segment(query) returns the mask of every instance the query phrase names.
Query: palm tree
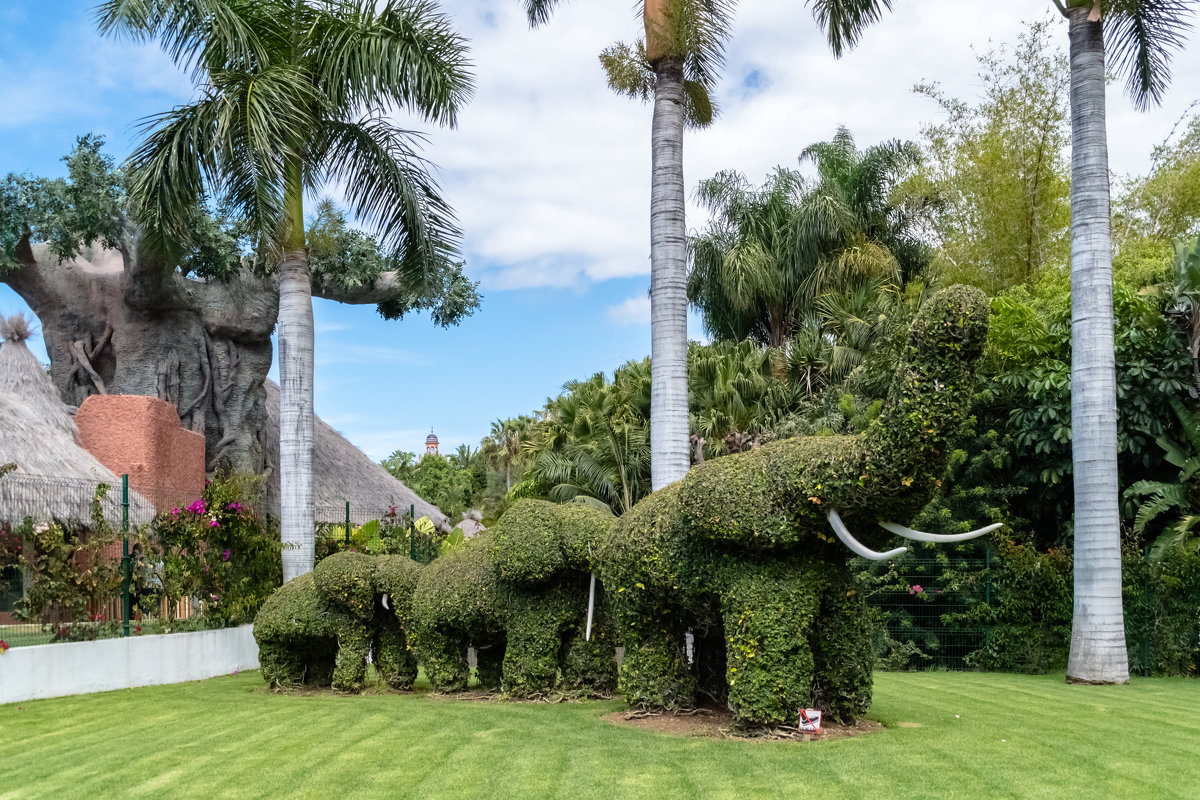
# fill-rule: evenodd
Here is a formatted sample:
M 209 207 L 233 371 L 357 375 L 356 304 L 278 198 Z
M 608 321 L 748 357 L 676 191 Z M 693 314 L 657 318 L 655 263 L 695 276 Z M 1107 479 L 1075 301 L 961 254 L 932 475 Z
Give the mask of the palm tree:
M 644 101 L 653 98 L 651 203 L 651 318 L 653 386 L 651 421 L 652 486 L 656 490 L 685 476 L 690 464 L 687 377 L 685 185 L 682 166 L 684 124 L 709 125 L 715 114 L 710 94 L 719 78 L 735 0 L 641 0 L 645 38 L 632 45 L 619 42 L 600 55 L 612 89 Z M 862 31 L 891 7 L 891 0 L 808 0 L 819 25 L 826 31 L 835 56 L 854 45 Z M 529 23 L 534 26 L 545 23 L 560 0 L 524 0 Z
M 584 381 L 571 381 L 564 386 L 564 394 L 547 402 L 544 417 L 527 447 L 534 460 L 529 474 L 537 484 L 547 487 L 550 499 L 564 501 L 579 496 L 591 497 L 608 504 L 615 513 L 624 513 L 649 492 L 650 464 L 649 410 L 648 395 L 652 380 L 650 364 L 644 360 L 628 362 L 617 369 L 611 382 L 601 372 Z
M 1074 615 L 1067 681 L 1090 683 L 1124 683 L 1129 679 L 1122 604 L 1113 305 L 1110 193 L 1105 112 L 1106 38 L 1118 73 L 1127 77 L 1127 89 L 1138 109 L 1160 102 L 1169 80 L 1169 64 L 1172 51 L 1182 46 L 1190 2 L 1183 0 L 1053 0 L 1069 22 L 1072 142 L 1071 203 L 1072 390 L 1072 449 L 1075 495 L 1074 550 Z
M 713 216 L 706 228 L 691 240 L 692 263 L 687 286 L 689 299 L 701 312 L 707 333 L 718 341 L 751 338 L 774 348 L 784 348 L 818 312 L 819 300 L 829 294 L 856 293 L 865 285 L 897 288 L 929 262 L 928 250 L 914 233 L 914 220 L 905 208 L 891 203 L 892 189 L 918 161 L 918 150 L 909 142 L 890 141 L 858 151 L 851 132 L 840 126 L 832 140 L 807 146 L 799 158 L 817 165 L 818 181 L 807 181 L 797 170 L 778 168 L 756 189 L 737 171 L 725 171 L 701 182 L 695 195 Z
M 281 410 L 280 455 L 284 580 L 313 568 L 312 455 L 313 433 L 313 328 L 310 275 L 304 229 L 304 194 L 331 182 L 341 185 L 356 216 L 378 230 L 386 244 L 397 248 L 400 273 L 414 282 L 455 256 L 460 238 L 452 213 L 416 149 L 421 135 L 391 125 L 382 112 L 405 108 L 425 121 L 452 126 L 471 89 L 464 42 L 432 4 L 405 0 L 108 0 L 97 8 L 101 32 L 158 42 L 196 82 L 200 99 L 148 120 L 147 137 L 130 159 L 130 197 L 150 244 L 168 249 L 186 241 L 188 216 L 209 192 L 246 219 L 267 250 L 278 253 Z
M 505 477 L 506 493 L 512 489 L 512 468 L 521 458 L 524 439 L 524 432 L 532 422 L 530 418 L 522 416 L 514 419 L 497 420 L 492 423 L 490 432 L 481 443 L 481 450 L 486 458 L 504 470 Z

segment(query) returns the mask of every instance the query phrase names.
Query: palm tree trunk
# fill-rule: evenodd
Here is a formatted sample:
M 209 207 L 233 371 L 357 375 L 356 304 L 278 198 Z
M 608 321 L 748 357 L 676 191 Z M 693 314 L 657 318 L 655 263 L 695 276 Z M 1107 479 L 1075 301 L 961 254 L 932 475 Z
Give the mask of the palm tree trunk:
M 310 571 L 314 563 L 314 517 L 312 488 L 314 335 L 311 293 L 311 280 L 304 237 L 301 169 L 298 160 L 289 160 L 287 167 L 286 201 L 291 225 L 280 265 L 279 333 L 278 340 L 280 375 L 280 427 L 281 538 L 285 548 L 282 555 L 284 582 Z
M 1109 179 L 1105 113 L 1105 55 L 1101 21 L 1089 19 L 1091 5 L 1069 11 L 1072 141 L 1071 208 L 1072 391 L 1072 417 L 1075 502 L 1074 553 L 1074 615 L 1067 679 L 1071 682 L 1102 683 L 1128 683 L 1128 661 L 1124 635 L 1117 466 L 1117 434 Z
M 687 373 L 685 193 L 682 164 L 684 97 L 682 61 L 675 57 L 663 57 L 655 63 L 656 81 L 652 129 L 651 262 L 652 391 L 651 400 L 651 455 L 652 489 L 657 490 L 682 478 L 689 470 Z

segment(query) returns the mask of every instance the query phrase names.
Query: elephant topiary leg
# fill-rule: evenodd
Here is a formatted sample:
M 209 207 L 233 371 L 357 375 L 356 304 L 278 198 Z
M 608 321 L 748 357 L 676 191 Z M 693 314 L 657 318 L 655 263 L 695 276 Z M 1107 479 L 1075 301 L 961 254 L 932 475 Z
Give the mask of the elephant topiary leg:
M 831 579 L 823 594 L 820 612 L 811 638 L 815 660 L 815 671 L 813 687 L 813 705 L 837 721 L 850 722 L 864 715 L 872 702 L 872 673 L 874 660 L 873 639 L 875 628 L 866 603 L 848 571 L 843 569 Z
M 404 629 L 393 621 L 385 621 L 381 626 L 374 643 L 374 662 L 382 680 L 391 688 L 397 690 L 411 690 L 418 673 L 417 661 L 412 651 L 408 648 Z
M 371 637 L 367 626 L 355 620 L 346 622 L 338 629 L 338 648 L 333 676 L 333 688 L 342 691 L 351 692 L 360 690 L 364 686 L 366 675 L 366 659 L 369 651 Z
M 734 570 L 721 597 L 726 643 L 728 700 L 737 721 L 752 724 L 774 724 L 795 723 L 799 709 L 811 703 L 814 661 L 808 635 L 818 609 L 816 587 L 818 576 L 813 571 L 787 565 L 764 565 L 747 563 Z
M 562 617 L 570 613 L 554 594 L 526 593 L 514 592 L 507 620 L 507 635 L 503 666 L 503 688 L 506 693 L 518 697 L 525 697 L 545 693 L 554 689 L 558 676 L 561 640 Z
M 617 677 L 617 667 L 615 657 L 615 631 L 608 609 L 599 600 L 596 604 L 590 640 L 585 639 L 585 621 L 581 620 L 577 626 L 573 627 L 565 640 L 561 659 L 562 669 L 562 686 L 565 690 L 598 696 L 610 696 L 616 687 Z
M 475 647 L 476 663 L 476 675 L 480 690 L 487 691 L 499 691 L 502 685 L 503 667 L 505 648 L 503 640 L 487 646 L 479 646 Z
M 261 675 L 272 689 L 285 689 L 300 685 L 305 681 L 305 667 L 303 657 L 297 648 L 286 643 L 276 642 L 264 642 L 259 645 L 259 662 Z
M 464 636 L 458 631 L 448 632 L 443 630 L 420 627 L 411 633 L 410 642 L 418 660 L 424 667 L 426 676 L 434 690 L 440 692 L 451 692 L 462 691 L 467 688 L 469 670 L 466 656 L 468 644 Z
M 618 684 L 630 704 L 650 708 L 691 708 L 696 702 L 696 683 L 693 674 L 687 669 L 683 652 L 686 632 L 682 624 L 675 622 L 680 616 L 677 609 L 644 608 L 636 604 L 618 602 L 614 609 L 619 638 L 625 649 L 619 672 Z

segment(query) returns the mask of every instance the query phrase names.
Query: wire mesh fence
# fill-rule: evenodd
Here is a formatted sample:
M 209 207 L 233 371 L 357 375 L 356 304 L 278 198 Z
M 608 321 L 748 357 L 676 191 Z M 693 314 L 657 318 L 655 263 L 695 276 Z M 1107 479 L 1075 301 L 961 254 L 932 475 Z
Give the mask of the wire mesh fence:
M 405 555 L 421 563 L 428 563 L 438 556 L 443 538 L 429 520 L 417 517 L 415 506 L 401 507 L 389 504 L 385 507 L 367 506 L 347 502 L 335 505 L 318 505 L 314 507 L 316 554 L 317 560 L 335 552 L 350 550 Z
M 132 545 L 125 534 L 146 527 L 159 511 L 174 506 L 184 506 L 198 496 L 196 489 L 182 489 L 145 482 L 134 488 L 107 480 L 11 473 L 0 475 L 0 642 L 9 647 L 65 641 L 76 641 L 169 630 L 196 616 L 200 606 L 190 597 L 171 602 L 135 584 L 127 587 L 126 566 L 142 549 L 135 535 Z
M 860 573 L 867 587 L 868 602 L 879 613 L 880 625 L 877 652 L 880 668 L 896 670 L 927 669 L 963 670 L 972 668 L 970 656 L 982 647 L 988 628 L 981 613 L 991 600 L 992 589 L 990 559 L 985 558 L 911 558 L 877 573 L 867 569 Z
M 6 647 L 176 631 L 202 627 L 210 600 L 202 596 L 169 598 L 154 575 L 162 573 L 162 562 L 148 563 L 143 543 L 149 550 L 156 516 L 184 516 L 203 502 L 200 488 L 180 489 L 132 479 L 128 488 L 96 480 L 11 473 L 0 475 L 0 642 Z M 439 555 L 443 537 L 428 519 L 417 516 L 415 508 L 344 503 L 314 507 L 317 559 L 342 550 L 402 554 L 426 564 Z M 90 577 L 86 599 L 65 603 L 54 601 L 53 583 L 58 579 L 45 551 L 54 551 L 60 566 Z M 279 519 L 279 510 L 258 504 L 266 528 Z M 35 572 L 50 589 L 35 587 Z

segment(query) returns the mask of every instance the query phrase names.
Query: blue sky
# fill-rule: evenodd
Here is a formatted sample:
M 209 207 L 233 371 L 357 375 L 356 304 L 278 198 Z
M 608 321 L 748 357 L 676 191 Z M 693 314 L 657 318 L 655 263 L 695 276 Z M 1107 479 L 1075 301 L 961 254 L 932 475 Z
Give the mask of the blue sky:
M 627 3 L 593 0 L 565 4 L 545 29 L 528 31 L 516 0 L 445 0 L 444 7 L 471 42 L 478 88 L 456 131 L 430 130 L 429 157 L 441 167 L 440 179 L 463 224 L 468 274 L 482 283 L 483 307 L 457 328 L 440 330 L 423 317 L 385 323 L 370 307 L 348 307 L 317 300 L 316 412 L 376 459 L 395 449 L 419 450 L 431 426 L 448 450 L 462 441 L 476 444 L 495 418 L 531 412 L 567 382 L 649 353 L 648 251 L 649 108 L 611 95 L 595 56 L 616 39 L 637 37 L 640 25 Z M 1021 20 L 1045 14 L 1050 0 L 977 3 L 965 14 L 960 0 L 904 2 L 840 62 L 830 56 L 804 6 L 792 0 L 744 0 L 739 9 L 724 80 L 717 95 L 724 114 L 710 130 L 687 134 L 684 164 L 689 187 L 720 169 L 740 169 L 757 182 L 776 164 L 792 164 L 804 145 L 830 137 L 839 123 L 851 126 L 861 146 L 892 137 L 915 138 L 936 111 L 910 90 L 921 79 L 940 80 L 950 94 L 970 98 L 979 90 L 972 48 L 1016 39 Z M 102 40 L 93 32 L 89 1 L 0 2 L 0 172 L 62 175 L 60 159 L 82 132 L 102 132 L 116 158 L 126 156 L 138 139 L 137 120 L 190 98 L 191 85 L 154 47 Z M 1164 137 L 1200 87 L 1200 46 L 1177 59 L 1174 86 L 1161 110 L 1137 115 L 1115 86 L 1108 97 L 1112 165 L 1118 173 L 1144 170 L 1149 149 Z M 0 285 L 0 314 L 26 309 L 17 296 Z M 702 225 L 700 209 L 690 208 L 689 225 Z M 689 330 L 693 339 L 703 334 L 694 317 Z

